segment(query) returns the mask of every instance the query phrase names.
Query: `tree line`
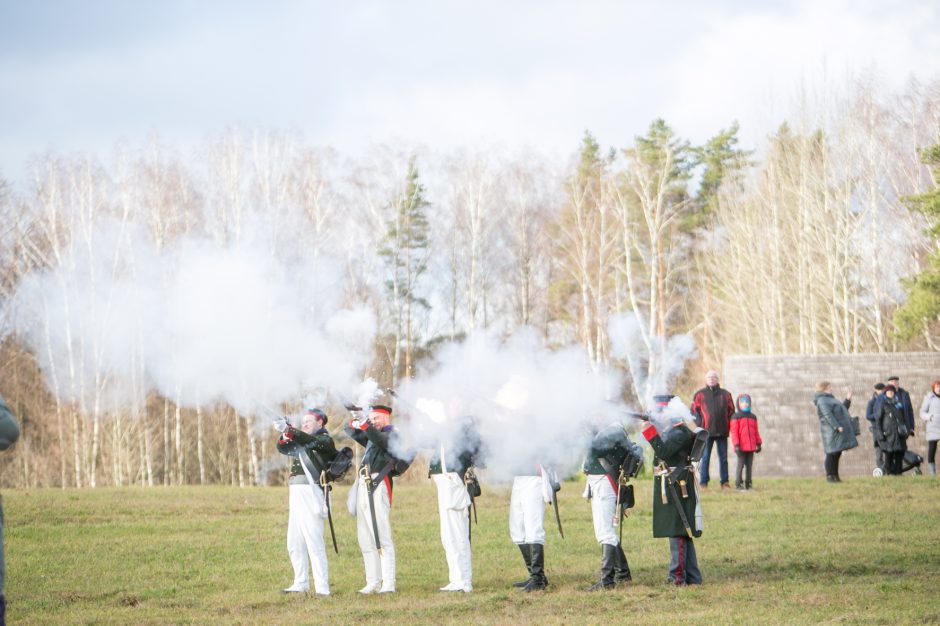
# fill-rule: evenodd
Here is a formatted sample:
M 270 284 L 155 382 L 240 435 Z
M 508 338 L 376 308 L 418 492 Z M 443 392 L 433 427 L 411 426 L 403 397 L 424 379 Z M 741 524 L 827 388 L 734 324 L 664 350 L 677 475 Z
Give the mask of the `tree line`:
M 883 93 L 872 82 L 858 81 L 819 102 L 802 93 L 792 115 L 754 149 L 741 148 L 738 125 L 732 123 L 699 146 L 683 138 L 663 119 L 654 120 L 643 134 L 620 146 L 604 147 L 587 131 L 565 164 L 536 153 L 477 148 L 444 154 L 379 145 L 357 156 L 310 144 L 290 131 L 234 129 L 207 141 L 189 156 L 153 137 L 137 146 L 119 146 L 111 159 L 52 153 L 31 159 L 29 181 L 0 181 L 0 303 L 7 303 L 27 275 L 73 264 L 79 248 L 105 272 L 127 272 L 126 260 L 101 258 L 97 229 L 103 221 L 143 225 L 157 250 L 196 233 L 222 246 L 250 237 L 262 240 L 273 257 L 338 260 L 335 287 L 343 303 L 366 303 L 380 323 L 371 367 L 362 373 L 392 386 L 441 346 L 484 329 L 507 334 L 523 326 L 534 327 L 550 345 L 580 344 L 596 365 L 612 364 L 608 322 L 614 313 L 634 313 L 649 357 L 643 364 L 622 363 L 630 393 L 668 358 L 657 339 L 687 333 L 699 351 L 678 383 L 679 391 L 691 390 L 703 370 L 720 366 L 725 354 L 848 353 L 937 348 L 940 330 L 938 209 L 940 83 L 909 83 L 900 93 Z M 230 406 L 187 407 L 169 395 L 149 394 L 145 403 L 126 411 L 103 412 L 57 396 L 9 320 L 16 311 L 3 307 L 0 388 L 25 427 L 16 451 L 0 460 L 0 482 L 9 486 L 75 486 L 202 483 L 255 484 L 282 470 L 270 435 Z M 45 318 L 48 333 L 67 332 L 55 311 Z

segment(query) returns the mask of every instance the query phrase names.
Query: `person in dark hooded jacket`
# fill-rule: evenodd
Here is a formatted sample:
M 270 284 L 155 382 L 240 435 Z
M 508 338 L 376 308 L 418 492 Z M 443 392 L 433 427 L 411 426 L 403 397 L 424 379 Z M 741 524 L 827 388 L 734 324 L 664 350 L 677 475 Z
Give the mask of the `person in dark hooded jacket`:
M 733 445 L 738 459 L 736 473 L 736 490 L 750 490 L 752 486 L 752 467 L 754 454 L 761 451 L 762 440 L 759 432 L 756 415 L 751 411 L 751 397 L 747 394 L 740 394 L 737 399 L 738 411 L 732 415 L 730 430 Z M 742 481 L 742 470 L 744 470 L 744 478 Z
M 891 475 L 900 475 L 902 471 L 902 464 L 904 453 L 907 448 L 906 440 L 910 433 L 907 427 L 907 420 L 905 415 L 903 401 L 897 396 L 897 389 L 890 384 L 885 387 L 883 400 L 880 402 L 875 424 L 875 435 L 878 439 L 879 448 L 884 452 L 885 473 Z

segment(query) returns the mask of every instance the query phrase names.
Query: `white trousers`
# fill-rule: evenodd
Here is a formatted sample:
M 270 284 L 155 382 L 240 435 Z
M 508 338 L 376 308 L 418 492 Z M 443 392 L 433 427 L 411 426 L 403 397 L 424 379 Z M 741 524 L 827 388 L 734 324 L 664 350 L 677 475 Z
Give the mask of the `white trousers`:
M 436 474 L 432 476 L 437 488 L 441 541 L 443 545 L 449 572 L 449 586 L 467 591 L 472 590 L 472 575 L 471 548 L 469 536 L 469 522 L 468 507 L 454 508 L 455 504 L 464 504 L 460 502 L 455 503 L 454 492 L 458 490 L 467 491 L 458 473 L 450 472 L 445 474 Z
M 517 544 L 544 544 L 545 538 L 544 523 L 545 505 L 543 493 L 543 479 L 539 476 L 516 476 L 513 481 L 510 503 L 509 527 L 511 540 Z
M 290 558 L 294 571 L 294 583 L 291 587 L 309 589 L 308 569 L 312 568 L 315 592 L 319 594 L 329 594 L 328 566 L 323 535 L 324 529 L 324 518 L 326 514 L 325 502 L 322 490 L 318 487 L 307 484 L 289 485 L 289 515 L 287 535 L 287 545 Z
M 617 497 L 610 480 L 606 475 L 588 475 L 587 481 L 591 494 L 591 503 L 593 522 L 596 540 L 601 544 L 616 546 L 619 542 L 617 531 L 618 529 L 615 519 L 617 502 Z
M 368 496 L 368 489 L 364 478 L 359 477 L 357 498 L 357 532 L 359 546 L 363 556 L 366 579 L 366 589 L 370 591 L 394 591 L 396 586 L 395 548 L 392 538 L 390 522 L 390 496 L 387 482 L 383 481 L 373 494 L 381 555 L 376 547 Z

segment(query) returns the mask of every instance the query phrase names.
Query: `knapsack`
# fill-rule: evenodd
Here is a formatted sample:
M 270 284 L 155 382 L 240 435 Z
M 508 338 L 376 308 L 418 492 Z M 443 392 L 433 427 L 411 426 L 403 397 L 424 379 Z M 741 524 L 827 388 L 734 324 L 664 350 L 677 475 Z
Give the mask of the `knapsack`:
M 314 450 L 308 450 L 316 459 L 319 465 L 325 468 L 324 472 L 327 482 L 334 482 L 342 479 L 353 463 L 353 450 L 348 446 L 338 450 L 334 458 L 327 464 L 319 454 Z
M 342 479 L 353 463 L 353 451 L 348 445 L 339 450 L 334 458 L 329 464 L 325 471 L 327 482 L 334 482 Z

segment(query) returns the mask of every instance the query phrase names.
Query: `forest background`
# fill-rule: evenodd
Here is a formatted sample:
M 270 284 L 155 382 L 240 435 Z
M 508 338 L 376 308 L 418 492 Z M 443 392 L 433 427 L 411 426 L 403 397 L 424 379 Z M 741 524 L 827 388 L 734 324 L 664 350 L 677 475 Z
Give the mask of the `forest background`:
M 733 118 L 701 146 L 681 138 L 664 119 L 653 120 L 645 133 L 617 146 L 601 146 L 589 132 L 572 140 L 571 157 L 562 163 L 536 151 L 510 151 L 496 146 L 439 152 L 420 146 L 378 145 L 354 154 L 309 142 L 298 131 L 235 127 L 187 153 L 155 136 L 116 145 L 111 158 L 51 152 L 29 160 L 29 180 L 0 180 L 0 388 L 21 421 L 24 433 L 14 450 L 0 458 L 0 484 L 11 487 L 265 483 L 284 468 L 268 424 L 224 401 L 187 402 L 193 377 L 180 375 L 160 393 L 151 389 L 138 348 L 147 340 L 147 325 L 121 309 L 127 286 L 161 282 L 166 267 L 151 260 L 182 264 L 194 246 L 205 252 L 250 249 L 292 277 L 302 311 L 314 317 L 329 309 L 358 306 L 371 312 L 376 324 L 359 373 L 392 388 L 430 362 L 438 346 L 487 331 L 503 338 L 531 326 L 549 347 L 581 346 L 593 364 L 622 368 L 627 398 L 644 396 L 636 386 L 657 364 L 620 362 L 612 354 L 609 322 L 614 315 L 630 312 L 649 351 L 660 337 L 690 336 L 695 347 L 672 391 L 688 398 L 706 369 L 717 368 L 729 354 L 809 354 L 936 350 L 940 341 L 938 205 L 940 81 L 911 81 L 899 93 L 886 90 L 874 75 L 855 75 L 819 88 L 800 87 L 792 111 L 760 146 L 741 147 Z M 267 296 L 246 284 L 228 284 L 196 303 L 211 325 Z M 116 367 L 136 387 L 132 402 L 115 402 L 111 395 Z M 125 360 L 116 365 L 107 343 L 120 336 Z M 303 354 L 341 364 L 346 354 Z M 255 359 L 266 347 L 255 346 L 242 357 Z M 280 408 L 299 410 L 301 398 Z

